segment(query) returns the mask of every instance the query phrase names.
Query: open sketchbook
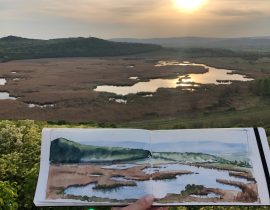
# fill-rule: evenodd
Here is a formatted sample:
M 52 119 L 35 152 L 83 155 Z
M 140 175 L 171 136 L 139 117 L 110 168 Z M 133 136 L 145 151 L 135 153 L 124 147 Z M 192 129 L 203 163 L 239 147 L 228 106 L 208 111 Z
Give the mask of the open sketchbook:
M 131 203 L 147 194 L 153 194 L 156 199 L 154 205 L 260 205 L 270 205 L 269 188 L 269 178 L 270 154 L 265 131 L 259 128 L 208 129 L 153 131 L 134 129 L 48 129 L 43 129 L 40 173 L 34 203 L 38 206 L 95 206 L 100 205 L 119 206 Z

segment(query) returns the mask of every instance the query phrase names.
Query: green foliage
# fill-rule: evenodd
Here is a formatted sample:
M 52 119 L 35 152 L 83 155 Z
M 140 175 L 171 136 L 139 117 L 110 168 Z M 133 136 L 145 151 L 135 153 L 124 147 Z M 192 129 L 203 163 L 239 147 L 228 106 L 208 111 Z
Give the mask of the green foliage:
M 17 198 L 18 196 L 17 192 L 17 188 L 16 183 L 14 183 L 10 184 L 9 182 L 5 181 L 6 182 L 0 181 L 0 209 L 11 209 L 9 210 L 17 209 L 18 207 Z
M 94 187 L 93 189 L 105 190 L 105 192 L 108 192 L 108 190 L 113 190 L 118 187 L 127 186 L 136 186 L 136 183 L 134 182 L 127 182 L 125 183 L 116 183 L 108 185 L 103 185 L 99 184 Z
M 173 129 L 185 129 L 188 127 L 183 123 L 179 123 L 175 125 L 174 124 Z
M 184 162 L 201 163 L 217 163 L 225 165 L 229 165 L 243 167 L 247 168 L 251 167 L 249 163 L 246 161 L 237 160 L 231 161 L 215 155 L 213 155 L 202 153 L 197 153 L 187 152 L 183 153 L 171 152 L 152 152 L 153 158 L 159 159 L 167 161 L 176 161 L 186 163 Z
M 238 160 L 240 161 L 234 160 L 236 161 L 230 161 L 222 158 L 218 158 L 218 162 L 222 164 L 228 164 L 238 166 L 240 167 L 244 167 L 248 168 L 252 166 L 246 161 L 244 161 Z
M 61 139 L 57 139 L 51 142 L 50 155 L 50 162 L 53 163 L 78 163 L 82 157 L 83 154 L 80 149 L 80 145 L 76 144 L 78 143 L 73 142 L 63 139 L 59 138 Z
M 184 196 L 188 196 L 192 194 L 197 195 L 206 195 L 208 194 L 204 192 L 204 186 L 202 185 L 188 184 L 185 188 L 185 190 L 181 191 L 181 195 Z
M 59 138 L 52 141 L 50 151 L 50 159 L 51 163 L 70 163 L 93 162 L 109 162 L 128 161 L 132 160 L 145 159 L 151 155 L 150 151 L 145 150 L 141 149 L 133 149 L 117 147 L 103 147 L 99 146 L 83 145 L 63 138 Z
M 1 182 L 0 193 L 0 198 L 5 200 L 2 208 L 10 209 L 11 204 L 13 209 L 20 208 L 33 208 L 33 198 L 35 190 L 39 168 L 40 140 L 40 135 L 41 127 L 34 123 L 34 121 L 19 121 L 15 122 L 9 121 L 0 121 L 0 178 Z M 3 195 L 10 196 L 10 200 L 4 197 Z
M 259 79 L 255 81 L 254 86 L 255 87 L 253 87 L 256 94 L 262 96 L 270 96 L 270 77 L 267 78 Z
M 27 39 L 19 37 L 10 36 L 0 39 L 0 59 L 3 61 L 22 59 L 49 58 L 66 57 L 86 57 L 109 56 L 114 56 L 135 54 L 140 53 L 159 50 L 163 48 L 157 45 L 148 44 L 128 43 L 123 43 L 113 42 L 92 37 L 86 38 L 80 37 L 76 38 L 56 39 L 47 40 Z
M 6 210 L 27 209 L 37 209 L 34 207 L 33 200 L 38 176 L 39 166 L 40 145 L 41 133 L 41 129 L 44 127 L 54 127 L 57 125 L 52 125 L 42 122 L 36 122 L 27 120 L 25 121 L 0 121 L 0 196 L 0 209 Z M 182 210 L 191 209 L 210 210 L 214 209 L 225 210 L 227 209 L 232 210 L 239 210 L 258 209 L 265 210 L 270 208 L 268 207 L 213 207 L 171 207 L 170 210 Z M 49 208 L 39 208 L 42 209 L 59 209 L 57 210 L 90 209 L 86 207 L 62 207 L 55 208 L 51 207 Z M 93 207 L 93 209 L 102 210 L 109 210 L 109 207 Z M 90 127 L 94 124 L 92 123 L 88 125 L 84 124 L 83 127 Z M 71 126 L 78 127 L 82 125 L 65 125 L 65 127 Z M 268 129 L 267 132 L 269 134 Z

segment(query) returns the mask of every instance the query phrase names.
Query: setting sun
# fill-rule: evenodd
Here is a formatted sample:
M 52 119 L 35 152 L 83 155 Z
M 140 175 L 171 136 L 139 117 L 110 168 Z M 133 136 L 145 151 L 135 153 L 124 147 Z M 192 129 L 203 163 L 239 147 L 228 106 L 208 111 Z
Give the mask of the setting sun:
M 176 7 L 186 12 L 191 12 L 197 9 L 202 6 L 205 2 L 207 0 L 174 0 L 175 4 Z

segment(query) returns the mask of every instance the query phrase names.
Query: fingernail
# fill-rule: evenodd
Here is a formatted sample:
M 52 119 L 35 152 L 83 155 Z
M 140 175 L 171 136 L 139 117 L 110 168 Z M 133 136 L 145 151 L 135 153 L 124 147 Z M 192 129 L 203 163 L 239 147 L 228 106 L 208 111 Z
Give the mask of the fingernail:
M 145 198 L 146 201 L 150 203 L 151 202 L 153 202 L 154 198 L 154 196 L 152 195 L 147 195 Z

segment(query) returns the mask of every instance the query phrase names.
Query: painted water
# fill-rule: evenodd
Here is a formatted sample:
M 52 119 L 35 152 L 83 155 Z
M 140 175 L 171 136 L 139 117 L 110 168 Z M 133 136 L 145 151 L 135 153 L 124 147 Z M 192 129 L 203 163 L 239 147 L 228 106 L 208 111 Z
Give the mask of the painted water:
M 190 195 L 191 197 L 198 198 L 220 198 L 221 196 L 217 194 L 213 193 L 209 193 L 208 195 Z
M 142 170 L 146 173 L 153 173 L 157 171 L 186 170 L 194 172 L 193 174 L 183 175 L 178 175 L 175 179 L 159 180 L 135 181 L 137 186 L 125 186 L 112 189 L 108 190 L 101 190 L 93 189 L 95 186 L 95 184 L 91 184 L 84 186 L 74 187 L 68 187 L 64 192 L 65 194 L 79 196 L 86 196 L 90 197 L 94 196 L 102 198 L 118 199 L 120 197 L 124 199 L 136 199 L 140 198 L 146 194 L 153 194 L 157 198 L 164 198 L 168 193 L 172 193 L 179 194 L 188 184 L 203 185 L 209 188 L 217 188 L 226 190 L 230 190 L 241 191 L 241 189 L 237 187 L 223 184 L 216 182 L 217 179 L 223 179 L 232 181 L 236 181 L 244 183 L 250 183 L 247 179 L 229 176 L 229 172 L 224 170 L 210 169 L 199 167 L 177 164 L 164 164 L 156 168 L 150 168 Z M 134 181 L 132 180 L 128 180 L 122 177 L 113 177 L 112 180 L 119 181 Z M 216 197 L 219 195 L 212 195 L 212 194 L 206 197 Z M 123 169 L 122 167 L 116 166 L 115 170 L 116 169 Z M 110 167 L 110 169 L 114 169 L 114 167 Z M 127 166 L 130 167 L 130 164 Z
M 163 66 L 177 65 L 182 66 L 199 66 L 203 67 L 208 70 L 208 72 L 199 74 L 189 74 L 182 76 L 178 76 L 174 79 L 151 79 L 146 82 L 138 82 L 131 86 L 117 86 L 105 85 L 97 86 L 94 91 L 102 92 L 106 92 L 113 93 L 118 95 L 122 95 L 135 94 L 141 92 L 145 92 L 154 93 L 160 88 L 173 88 L 182 87 L 186 90 L 195 91 L 194 87 L 198 87 L 201 84 L 230 85 L 234 81 L 240 81 L 244 82 L 254 80 L 251 78 L 249 78 L 245 75 L 238 74 L 233 70 L 223 69 L 219 69 L 209 66 L 202 64 L 191 63 L 186 61 L 182 62 L 172 61 L 160 61 L 154 66 L 157 68 Z
M 110 169 L 119 170 L 128 169 L 134 167 L 134 164 L 113 164 L 115 165 L 111 165 L 102 167 L 104 169 Z

